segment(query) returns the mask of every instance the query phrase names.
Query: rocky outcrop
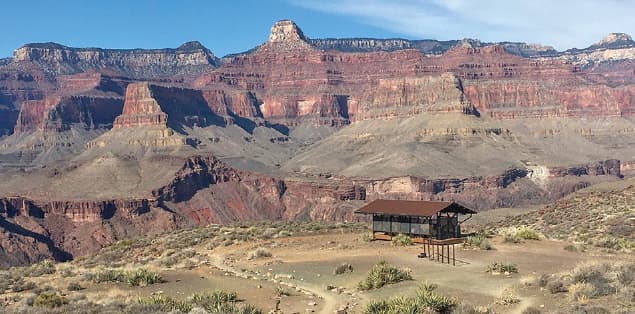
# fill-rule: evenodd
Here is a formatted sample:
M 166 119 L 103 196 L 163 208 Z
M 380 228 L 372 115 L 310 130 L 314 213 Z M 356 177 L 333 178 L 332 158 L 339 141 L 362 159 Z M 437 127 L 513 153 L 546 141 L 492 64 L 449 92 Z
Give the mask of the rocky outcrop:
M 51 96 L 41 100 L 25 101 L 17 118 L 17 123 L 15 129 L 15 133 L 22 133 L 30 131 L 39 130 L 58 132 L 68 130 L 73 126 L 81 125 L 84 129 L 90 129 L 107 128 L 111 126 L 114 119 L 122 110 L 122 99 L 118 98 L 87 96 L 78 95 L 76 96 Z
M 93 252 L 124 238 L 147 235 L 173 229 L 185 223 L 172 213 L 156 207 L 153 201 L 145 199 L 111 200 L 98 201 L 74 200 L 57 201 L 33 200 L 17 197 L 0 197 L 0 227 L 7 232 L 0 233 L 0 254 L 3 258 L 0 267 L 32 263 L 46 258 L 64 261 Z
M 485 209 L 499 207 L 513 207 L 532 204 L 541 204 L 554 200 L 597 182 L 616 180 L 621 178 L 620 160 L 607 160 L 589 164 L 564 168 L 552 167 L 539 174 L 549 178 L 544 181 L 535 180 L 535 172 L 539 170 L 531 167 L 527 168 L 511 169 L 500 175 L 445 179 L 433 179 L 411 176 L 366 181 L 364 185 L 367 199 L 381 199 L 434 200 L 456 200 L 476 209 Z
M 125 100 L 123 107 L 122 114 L 115 119 L 113 127 L 118 128 L 135 126 L 154 125 L 167 126 L 167 114 L 161 110 L 161 108 L 158 103 L 154 98 L 150 89 L 148 83 L 135 83 L 130 85 L 129 85 L 126 91 Z
M 551 177 L 580 176 L 586 175 L 593 176 L 609 175 L 612 176 L 621 177 L 621 164 L 620 160 L 611 159 L 611 160 L 600 161 L 600 162 L 591 164 L 567 167 L 549 167 L 549 173 Z
M 464 41 L 458 40 L 441 41 L 428 39 L 424 40 L 410 40 L 397 38 L 391 39 L 359 38 L 344 38 L 340 39 L 334 38 L 326 38 L 324 39 L 310 39 L 311 44 L 322 50 L 334 50 L 344 52 L 372 52 L 385 51 L 389 52 L 407 49 L 416 49 L 425 54 L 439 55 L 447 51 L 453 47 L 462 43 Z M 554 56 L 560 53 L 552 47 L 535 44 L 530 44 L 519 42 L 503 42 L 497 43 L 503 46 L 508 53 L 524 57 Z M 478 42 L 479 46 L 491 45 L 495 43 L 482 43 Z
M 31 217 L 41 219 L 45 219 L 51 215 L 58 215 L 69 219 L 73 222 L 79 223 L 90 222 L 96 222 L 106 219 L 112 219 L 115 215 L 128 217 L 137 216 L 149 212 L 151 207 L 157 205 L 147 199 L 134 199 L 112 200 L 90 201 L 85 200 L 47 201 L 35 201 L 27 198 L 19 197 L 6 197 L 0 199 L 0 214 L 7 218 L 12 218 L 18 215 L 26 217 Z
M 31 62 L 41 65 L 50 70 L 60 74 L 70 74 L 92 70 L 102 71 L 105 69 L 118 74 L 136 78 L 151 78 L 163 76 L 186 75 L 200 73 L 216 66 L 218 61 L 212 53 L 198 42 L 188 42 L 175 49 L 111 49 L 89 48 L 73 48 L 54 43 L 38 43 L 28 44 L 15 50 L 13 57 L 14 62 Z
M 253 96 L 248 93 L 235 93 L 216 90 L 198 90 L 157 85 L 145 82 L 130 84 L 127 89 L 122 114 L 115 119 L 114 128 L 120 128 L 136 126 L 147 126 L 151 125 L 168 126 L 178 129 L 182 126 L 197 126 L 202 127 L 214 124 L 223 125 L 232 122 L 232 117 L 256 117 L 260 115 Z
M 73 75 L 59 76 L 56 81 L 57 89 L 42 99 L 36 100 L 26 100 L 21 103 L 21 107 L 15 127 L 15 133 L 21 133 L 38 130 L 58 132 L 68 130 L 72 127 L 80 127 L 87 130 L 106 128 L 110 128 L 115 117 L 121 113 L 123 102 L 122 93 L 129 81 L 125 79 L 109 77 L 92 72 Z

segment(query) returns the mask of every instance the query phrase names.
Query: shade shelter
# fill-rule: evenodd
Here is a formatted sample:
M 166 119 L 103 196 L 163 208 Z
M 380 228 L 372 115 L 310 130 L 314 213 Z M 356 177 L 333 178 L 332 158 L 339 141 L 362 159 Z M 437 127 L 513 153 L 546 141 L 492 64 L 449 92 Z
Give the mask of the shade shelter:
M 373 237 L 376 239 L 382 239 L 389 240 L 394 236 L 398 234 L 405 234 L 417 239 L 431 239 L 442 240 L 446 239 L 457 238 L 461 236 L 460 224 L 471 217 L 476 212 L 455 202 L 431 201 L 422 201 L 388 200 L 379 199 L 371 202 L 355 211 L 358 214 L 372 215 L 372 221 Z M 459 215 L 469 215 L 465 218 L 459 219 Z
M 456 265 L 455 250 L 454 245 L 462 242 L 460 224 L 470 218 L 476 212 L 455 202 L 427 201 L 380 200 L 373 201 L 354 212 L 358 214 L 372 215 L 373 240 L 391 240 L 396 234 L 405 234 L 411 237 L 413 242 L 422 244 L 424 252 L 418 256 L 446 263 Z M 459 215 L 468 215 L 465 219 L 460 220 Z

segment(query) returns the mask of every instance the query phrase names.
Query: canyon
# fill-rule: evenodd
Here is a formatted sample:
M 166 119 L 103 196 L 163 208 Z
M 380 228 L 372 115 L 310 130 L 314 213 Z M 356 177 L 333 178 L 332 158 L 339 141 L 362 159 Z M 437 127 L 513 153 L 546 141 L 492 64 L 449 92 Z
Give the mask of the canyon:
M 6 266 L 53 258 L 61 261 L 89 253 L 122 239 L 198 225 L 263 220 L 359 220 L 352 212 L 366 201 L 377 199 L 455 200 L 477 210 L 538 204 L 556 200 L 582 188 L 606 181 L 618 181 L 635 174 L 635 42 L 626 34 L 611 34 L 591 47 L 560 52 L 550 47 L 520 43 L 485 43 L 469 39 L 450 41 L 386 39 L 311 39 L 293 22 L 285 19 L 273 25 L 268 40 L 249 51 L 219 58 L 198 42 L 188 42 L 175 49 L 141 50 L 74 48 L 52 43 L 28 44 L 15 50 L 14 57 L 0 62 L 0 258 Z

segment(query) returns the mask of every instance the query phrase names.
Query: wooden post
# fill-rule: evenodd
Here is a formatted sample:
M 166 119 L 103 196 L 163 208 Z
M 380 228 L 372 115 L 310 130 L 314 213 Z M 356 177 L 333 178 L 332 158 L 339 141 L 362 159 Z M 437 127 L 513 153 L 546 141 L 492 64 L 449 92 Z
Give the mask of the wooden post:
M 455 266 L 455 244 L 452 244 L 452 256 L 453 266 Z
M 440 258 L 439 251 L 439 246 L 438 244 L 434 245 L 436 246 L 437 256 L 437 260 L 438 262 Z
M 423 244 L 424 253 L 427 258 L 429 253 L 427 251 L 425 241 Z

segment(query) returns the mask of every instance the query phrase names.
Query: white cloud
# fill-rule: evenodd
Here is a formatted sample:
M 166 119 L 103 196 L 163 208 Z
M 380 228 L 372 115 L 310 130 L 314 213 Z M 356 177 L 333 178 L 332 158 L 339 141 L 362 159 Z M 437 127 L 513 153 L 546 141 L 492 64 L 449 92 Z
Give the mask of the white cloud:
M 635 19 L 632 14 L 635 10 L 635 2 L 628 0 L 528 0 L 524 1 L 512 0 L 303 0 L 289 0 L 293 4 L 314 10 L 351 16 L 360 22 L 386 29 L 407 36 L 419 38 L 433 38 L 442 40 L 468 38 L 477 38 L 483 41 L 520 41 L 550 45 L 560 49 L 566 49 L 574 47 L 582 48 L 598 41 L 609 32 L 633 32 L 635 28 Z

